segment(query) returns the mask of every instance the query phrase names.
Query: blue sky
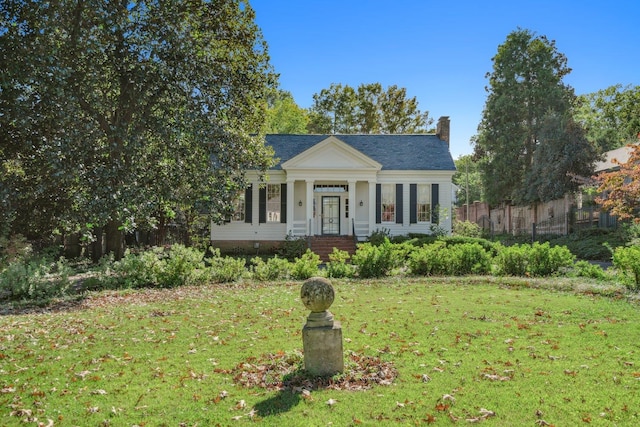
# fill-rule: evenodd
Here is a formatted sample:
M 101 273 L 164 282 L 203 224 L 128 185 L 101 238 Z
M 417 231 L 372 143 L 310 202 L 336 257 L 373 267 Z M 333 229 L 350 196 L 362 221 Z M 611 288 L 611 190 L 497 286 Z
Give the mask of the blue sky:
M 281 88 L 292 93 L 297 104 L 307 109 L 312 103 L 312 95 L 336 82 L 356 87 L 362 83 L 380 82 L 384 87 L 395 85 L 406 88 L 408 96 L 417 98 L 421 111 L 429 111 L 430 117 L 451 116 L 451 151 L 454 158 L 473 152 L 470 137 L 476 134 L 486 98 L 486 73 L 492 70 L 492 58 L 509 33 L 520 27 L 555 40 L 558 51 L 566 55 L 572 72 L 564 81 L 575 89 L 576 94 L 590 93 L 616 84 L 640 86 L 640 0 L 543 0 L 533 1 L 499 0 L 249 0 L 269 48 L 272 64 L 280 76 Z

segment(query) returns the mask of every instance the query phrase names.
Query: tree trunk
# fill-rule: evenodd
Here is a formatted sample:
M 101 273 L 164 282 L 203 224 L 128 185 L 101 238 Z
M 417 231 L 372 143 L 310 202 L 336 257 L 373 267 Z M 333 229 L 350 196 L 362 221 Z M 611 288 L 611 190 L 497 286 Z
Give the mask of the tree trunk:
M 79 258 L 82 254 L 82 247 L 80 244 L 80 237 L 78 233 L 72 233 L 64 236 L 63 245 L 64 243 L 64 254 L 65 258 L 70 259 Z
M 124 233 L 120 228 L 120 224 L 116 221 L 112 220 L 107 223 L 106 228 L 106 252 L 114 254 L 114 260 L 120 260 L 124 255 L 124 251 L 125 247 L 124 242 Z
M 97 263 L 101 259 L 104 254 L 103 249 L 103 231 L 102 227 L 99 227 L 94 230 L 94 235 L 95 239 L 93 243 L 91 243 L 91 257 L 93 262 Z

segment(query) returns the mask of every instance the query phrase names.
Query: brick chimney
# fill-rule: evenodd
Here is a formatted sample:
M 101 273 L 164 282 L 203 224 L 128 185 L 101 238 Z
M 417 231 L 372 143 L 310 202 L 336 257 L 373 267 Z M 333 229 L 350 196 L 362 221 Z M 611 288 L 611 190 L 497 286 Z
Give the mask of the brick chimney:
M 438 120 L 436 130 L 436 134 L 440 139 L 445 141 L 450 146 L 450 121 L 449 116 L 441 116 Z

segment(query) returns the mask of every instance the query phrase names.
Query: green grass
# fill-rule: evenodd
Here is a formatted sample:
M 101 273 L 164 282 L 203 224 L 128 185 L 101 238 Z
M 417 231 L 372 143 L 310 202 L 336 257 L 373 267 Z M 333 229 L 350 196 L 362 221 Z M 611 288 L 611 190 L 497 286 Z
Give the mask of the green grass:
M 290 355 L 293 360 L 302 349 L 301 329 L 308 314 L 299 298 L 301 282 L 193 287 L 159 290 L 103 292 L 38 313 L 0 316 L 0 425 L 127 426 L 193 426 L 261 424 L 277 426 L 462 424 L 476 421 L 495 426 L 530 425 L 637 425 L 640 421 L 640 312 L 638 306 L 621 297 L 605 297 L 592 292 L 574 292 L 584 288 L 584 279 L 552 279 L 544 280 L 478 277 L 450 279 L 391 279 L 375 281 L 333 281 L 337 297 L 330 310 L 342 324 L 345 353 L 378 357 L 396 368 L 398 375 L 392 385 L 379 385 L 363 392 L 325 388 L 307 392 L 300 389 L 276 391 L 258 387 L 246 388 L 235 378 L 239 364 L 261 364 L 267 355 Z

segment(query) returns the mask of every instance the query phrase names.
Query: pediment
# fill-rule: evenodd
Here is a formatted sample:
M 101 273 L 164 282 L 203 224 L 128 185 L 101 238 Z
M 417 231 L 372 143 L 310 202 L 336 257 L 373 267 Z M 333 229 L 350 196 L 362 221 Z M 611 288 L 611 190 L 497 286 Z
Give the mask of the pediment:
M 383 167 L 381 164 L 345 143 L 335 136 L 331 136 L 285 162 L 280 166 L 285 170 L 368 170 L 366 171 L 379 170 Z

